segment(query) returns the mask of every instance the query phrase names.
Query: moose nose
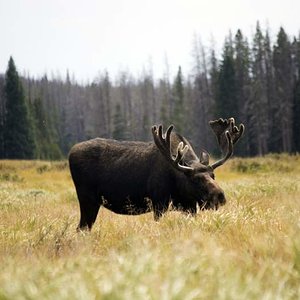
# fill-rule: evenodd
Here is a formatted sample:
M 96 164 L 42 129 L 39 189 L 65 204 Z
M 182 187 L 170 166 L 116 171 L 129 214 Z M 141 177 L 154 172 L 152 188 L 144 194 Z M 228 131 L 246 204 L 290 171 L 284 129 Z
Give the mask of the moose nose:
M 219 192 L 216 196 L 216 200 L 217 200 L 216 202 L 220 205 L 224 205 L 226 203 L 226 199 L 223 191 Z

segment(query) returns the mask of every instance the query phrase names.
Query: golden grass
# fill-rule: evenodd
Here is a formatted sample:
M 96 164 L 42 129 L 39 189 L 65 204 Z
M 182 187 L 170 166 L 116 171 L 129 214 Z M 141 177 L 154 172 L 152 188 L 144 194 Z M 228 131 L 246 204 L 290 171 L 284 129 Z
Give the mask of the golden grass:
M 152 214 L 137 216 L 119 216 L 102 208 L 91 233 L 77 234 L 75 230 L 79 219 L 78 203 L 66 163 L 62 162 L 53 163 L 40 161 L 0 161 L 0 299 L 300 299 L 300 293 L 300 156 L 271 155 L 264 158 L 246 159 L 234 159 L 216 173 L 217 179 L 226 192 L 228 203 L 218 211 L 199 212 L 195 218 L 176 212 L 168 212 L 159 223 L 154 222 Z

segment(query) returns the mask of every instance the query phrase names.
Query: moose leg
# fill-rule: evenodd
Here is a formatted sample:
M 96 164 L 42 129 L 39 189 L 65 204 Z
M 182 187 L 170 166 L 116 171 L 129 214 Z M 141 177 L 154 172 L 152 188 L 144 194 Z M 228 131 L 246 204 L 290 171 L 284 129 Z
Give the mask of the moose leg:
M 85 187 L 81 187 L 76 189 L 77 190 L 77 194 L 80 206 L 80 221 L 77 230 L 84 230 L 86 229 L 91 230 L 92 227 L 96 219 L 101 203 L 101 201 L 97 193 L 94 189 Z
M 197 212 L 197 206 L 196 202 L 192 203 L 188 203 L 182 202 L 184 203 L 178 202 L 177 203 L 174 199 L 173 204 L 174 209 L 182 212 L 188 215 L 190 215 L 195 216 Z
M 154 219 L 155 221 L 159 221 L 159 220 L 166 211 L 167 211 L 168 207 L 168 201 L 161 201 L 163 202 L 153 203 L 153 207 Z
M 193 217 L 196 216 L 197 212 L 197 207 L 198 206 L 194 205 L 193 206 L 183 209 L 183 211 L 185 214 L 193 216 Z
M 154 215 L 154 219 L 155 221 L 159 221 L 159 220 L 166 211 L 168 209 L 164 207 L 157 207 L 157 206 L 153 208 Z
M 197 203 L 195 202 L 191 203 L 186 203 L 182 206 L 182 210 L 185 214 L 189 214 L 195 216 L 197 212 Z

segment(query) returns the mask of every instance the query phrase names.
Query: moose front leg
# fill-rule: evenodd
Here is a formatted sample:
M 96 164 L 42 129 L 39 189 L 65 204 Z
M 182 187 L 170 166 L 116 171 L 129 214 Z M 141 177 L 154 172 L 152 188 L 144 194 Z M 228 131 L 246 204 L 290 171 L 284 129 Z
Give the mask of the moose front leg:
M 155 221 L 159 221 L 159 220 L 162 216 L 168 209 L 170 200 L 169 199 L 168 197 L 160 198 L 161 197 L 157 198 L 152 198 L 155 200 L 152 200 L 152 207 Z
M 176 200 L 173 200 L 173 205 L 174 209 L 182 212 L 188 215 L 190 215 L 195 216 L 197 212 L 197 204 L 196 202 L 192 203 L 186 203 L 176 202 Z
M 153 204 L 153 208 L 154 218 L 155 221 L 159 221 L 159 220 L 162 216 L 168 209 L 168 205 L 163 203 L 155 203 L 157 204 Z

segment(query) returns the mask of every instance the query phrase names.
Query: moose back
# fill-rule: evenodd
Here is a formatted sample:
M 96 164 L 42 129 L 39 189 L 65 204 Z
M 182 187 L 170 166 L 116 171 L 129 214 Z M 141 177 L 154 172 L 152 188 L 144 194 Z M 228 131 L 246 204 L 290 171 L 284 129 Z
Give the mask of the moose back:
M 244 128 L 242 124 L 238 128 L 235 124 L 234 119 L 225 120 L 221 119 L 209 122 L 222 149 L 226 153 L 224 157 L 213 164 L 209 165 L 209 154 L 203 150 L 198 158 L 189 142 L 181 135 L 173 131 L 173 126 L 169 127 L 164 134 L 162 126 L 152 126 L 152 133 L 154 142 L 120 141 L 98 138 L 79 143 L 73 146 L 69 154 L 69 165 L 79 201 L 81 215 L 78 229 L 91 229 L 95 221 L 100 207 L 102 206 L 118 214 L 135 215 L 146 213 L 152 210 L 154 214 L 154 219 L 158 220 L 168 208 L 170 203 L 177 209 L 194 214 L 197 210 L 197 205 L 204 209 L 217 208 L 227 202 L 223 191 L 214 179 L 214 169 L 223 164 L 233 154 L 233 146 L 243 134 Z

